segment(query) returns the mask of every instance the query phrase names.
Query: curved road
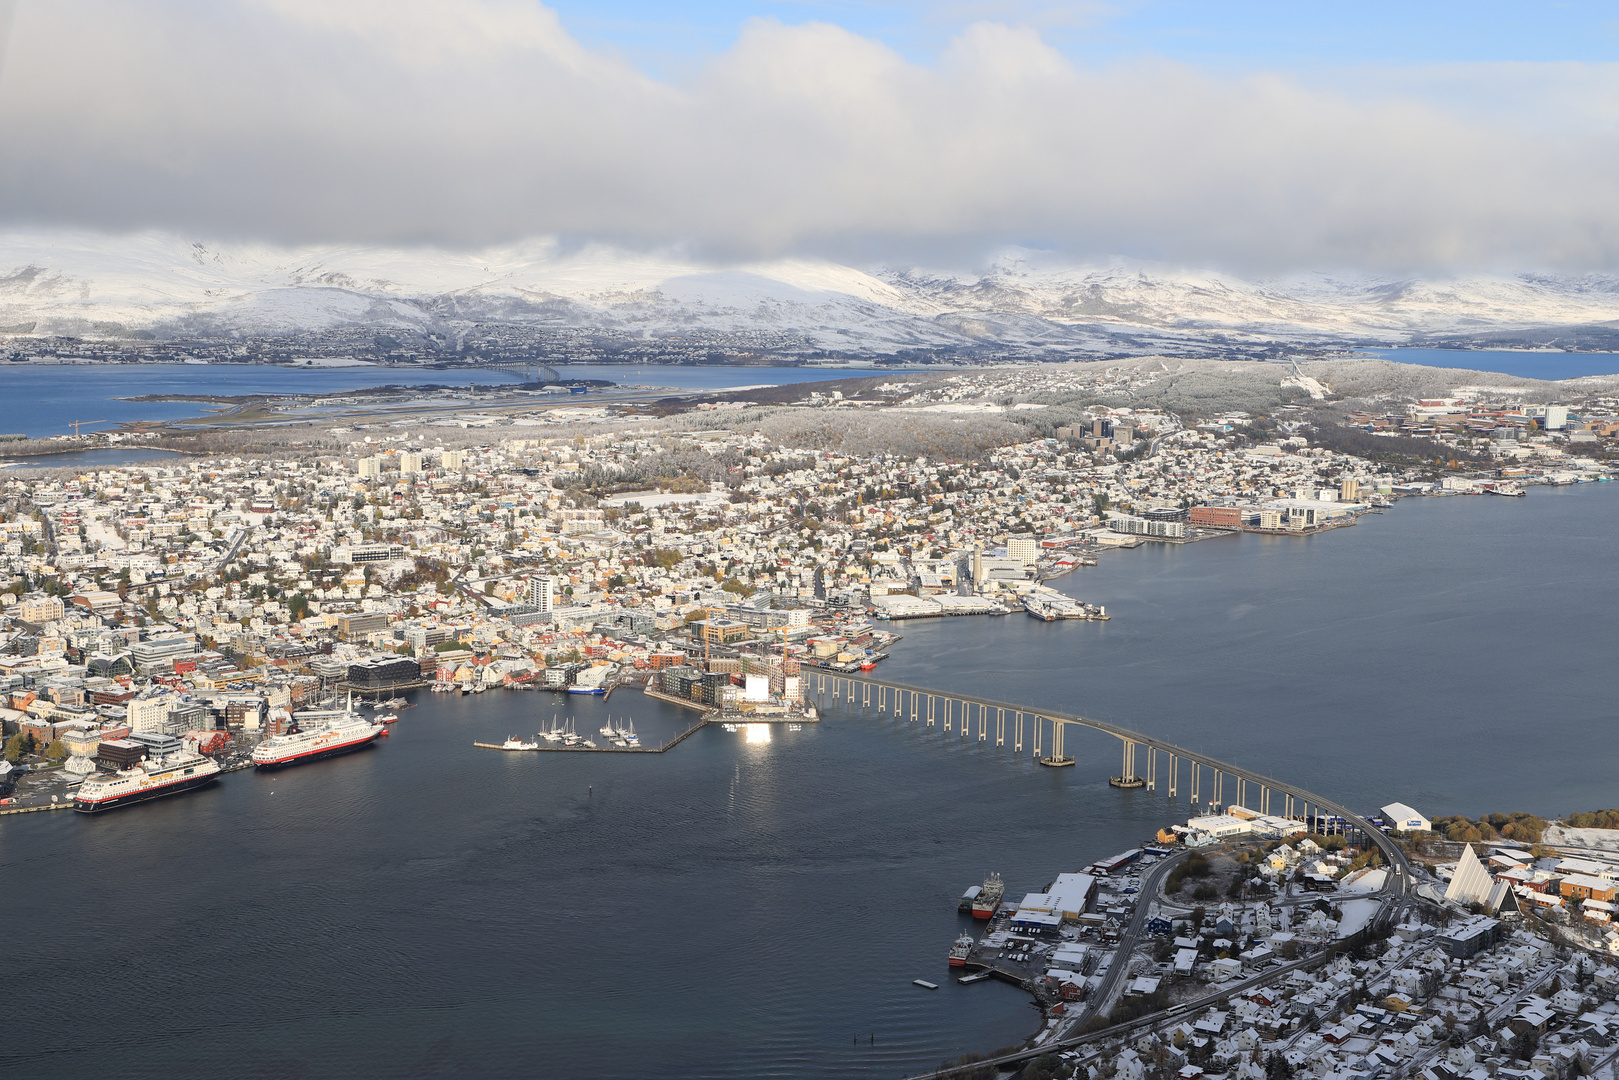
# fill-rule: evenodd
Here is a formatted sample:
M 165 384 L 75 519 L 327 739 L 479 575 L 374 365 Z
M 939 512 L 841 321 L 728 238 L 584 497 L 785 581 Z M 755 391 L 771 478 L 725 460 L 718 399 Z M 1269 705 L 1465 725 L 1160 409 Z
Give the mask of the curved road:
M 830 679 L 835 701 L 856 709 L 852 694 L 838 695 L 838 682 L 885 688 L 899 693 L 956 700 L 986 708 L 1020 713 L 1057 723 L 1079 725 L 1175 756 L 1284 794 L 1336 815 L 1362 833 L 1381 850 L 1388 870 L 1382 888 L 1361 897 L 1381 900 L 1379 911 L 1368 927 L 1385 927 L 1398 919 L 1406 907 L 1413 884 L 1410 865 L 1403 851 L 1380 829 L 1346 807 L 1301 788 L 1120 726 L 1071 714 L 863 676 L 828 672 L 814 672 L 816 693 L 823 694 Z M 1074 1048 L 1102 1039 L 1116 1037 L 1196 1011 L 1297 970 L 1324 962 L 1330 950 L 1309 958 L 1274 967 L 1204 997 L 1131 1022 L 1083 1035 L 1060 1037 L 1015 1053 L 975 1063 L 967 1068 L 1018 1064 L 1049 1052 Z M 1107 1001 L 1128 964 L 1150 906 L 1147 897 L 1156 895 L 1157 885 L 1174 860 L 1165 860 L 1148 875 L 1128 928 L 1122 936 L 1107 975 L 1086 1009 L 1072 1024 L 1090 1020 Z M 941 1080 L 963 1070 L 955 1069 L 920 1074 L 911 1080 Z M 1146 891 L 1147 878 L 1152 879 L 1152 892 Z M 1074 1025 L 1064 1024 L 1058 1031 L 1069 1030 Z

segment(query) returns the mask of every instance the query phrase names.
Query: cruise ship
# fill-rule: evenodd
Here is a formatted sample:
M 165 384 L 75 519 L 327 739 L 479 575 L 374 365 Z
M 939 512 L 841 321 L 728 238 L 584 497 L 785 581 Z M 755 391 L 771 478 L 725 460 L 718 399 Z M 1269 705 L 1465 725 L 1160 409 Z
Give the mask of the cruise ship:
M 213 759 L 189 750 L 182 749 L 159 755 L 114 773 L 92 775 L 81 783 L 74 797 L 74 809 L 80 812 L 96 813 L 183 792 L 208 785 L 216 781 L 221 772 L 219 764 Z
M 367 720 L 349 711 L 331 711 L 318 713 L 307 713 L 301 718 L 295 718 L 291 727 L 286 733 L 269 737 L 252 752 L 252 762 L 261 769 L 274 769 L 313 761 L 354 751 L 370 744 L 386 731 L 384 725 Z

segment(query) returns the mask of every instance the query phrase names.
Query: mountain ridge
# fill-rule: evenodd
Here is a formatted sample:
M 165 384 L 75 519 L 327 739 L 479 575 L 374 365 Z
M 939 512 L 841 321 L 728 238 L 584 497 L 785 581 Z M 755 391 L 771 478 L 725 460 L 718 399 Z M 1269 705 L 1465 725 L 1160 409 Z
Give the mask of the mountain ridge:
M 539 240 L 476 252 L 331 246 L 298 248 L 191 241 L 156 233 L 117 237 L 80 233 L 0 233 L 0 334 L 145 339 L 317 333 L 355 327 L 457 338 L 476 326 L 593 329 L 644 338 L 746 340 L 774 350 L 876 356 L 911 350 L 997 349 L 1069 357 L 1143 354 L 1168 348 L 1208 355 L 1282 345 L 1310 349 L 1444 343 L 1475 344 L 1619 341 L 1619 277 L 1531 273 L 1438 279 L 1319 273 L 1250 280 L 1215 271 L 1175 270 L 1116 260 L 1095 266 L 1065 264 L 1041 253 L 1012 250 L 974 274 L 902 266 L 867 269 L 798 257 L 720 267 L 683 257 Z

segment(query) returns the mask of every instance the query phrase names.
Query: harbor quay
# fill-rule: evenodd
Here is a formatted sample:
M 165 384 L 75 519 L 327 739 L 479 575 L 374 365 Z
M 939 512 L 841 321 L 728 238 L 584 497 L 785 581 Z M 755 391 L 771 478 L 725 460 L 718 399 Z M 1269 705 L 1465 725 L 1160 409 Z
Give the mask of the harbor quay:
M 930 618 L 1022 618 L 1105 627 L 1125 613 L 1083 597 L 1083 570 L 1141 547 L 1254 532 L 1306 540 L 1418 495 L 1521 494 L 1527 485 L 1596 482 L 1609 476 L 1598 451 L 1619 433 L 1600 394 L 1559 410 L 1477 394 L 1322 426 L 1294 404 L 1242 415 L 1112 407 L 1012 409 L 1001 441 L 934 455 L 816 446 L 730 421 L 745 403 L 689 402 L 683 414 L 606 430 L 608 415 L 518 433 L 405 422 L 329 423 L 320 442 L 297 440 L 256 452 L 54 474 L 8 474 L 0 488 L 0 618 L 8 635 L 0 655 L 0 724 L 8 775 L 0 778 L 0 799 L 49 802 L 51 778 L 133 765 L 140 747 L 100 754 L 100 744 L 172 736 L 200 753 L 223 732 L 236 748 L 288 734 L 298 715 L 345 693 L 385 700 L 414 689 L 464 694 L 521 688 L 606 697 L 631 684 L 706 708 L 800 706 L 811 673 L 870 674 L 902 640 L 893 628 Z M 840 425 L 942 424 L 933 411 L 1033 394 L 1142 395 L 1164 375 L 1151 367 L 960 372 L 855 399 L 806 389 L 793 415 Z M 1118 785 L 1193 791 L 1250 782 L 1154 744 L 1126 739 Z M 1010 742 L 1061 768 L 1069 725 L 1015 711 Z M 1381 461 L 1355 430 L 1425 440 L 1457 467 Z

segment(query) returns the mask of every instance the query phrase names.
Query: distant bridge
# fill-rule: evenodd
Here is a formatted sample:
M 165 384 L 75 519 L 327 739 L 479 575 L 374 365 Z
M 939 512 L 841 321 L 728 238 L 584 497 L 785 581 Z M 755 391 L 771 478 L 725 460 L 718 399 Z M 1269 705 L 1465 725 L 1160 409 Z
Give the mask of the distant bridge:
M 1064 754 L 1065 729 L 1074 725 L 1117 737 L 1122 743 L 1122 771 L 1109 782 L 1118 787 L 1157 790 L 1161 782 L 1172 799 L 1185 787 L 1193 804 L 1203 801 L 1224 806 L 1228 780 L 1233 803 L 1262 814 L 1273 814 L 1310 824 L 1316 816 L 1342 819 L 1344 830 L 1356 832 L 1380 848 L 1393 873 L 1384 890 L 1404 894 L 1408 888 L 1410 868 L 1403 852 L 1383 831 L 1349 808 L 1297 786 L 1130 729 L 1073 714 L 846 673 L 806 671 L 806 686 L 823 705 L 827 701 L 882 712 L 930 727 L 959 731 L 961 737 L 1006 747 L 1010 735 L 1012 749 L 1020 754 L 1027 744 L 1036 760 L 1048 766 L 1073 765 L 1074 759 Z M 1137 774 L 1138 758 L 1144 757 L 1145 776 Z M 1043 741 L 1049 753 L 1042 755 Z

